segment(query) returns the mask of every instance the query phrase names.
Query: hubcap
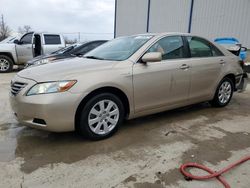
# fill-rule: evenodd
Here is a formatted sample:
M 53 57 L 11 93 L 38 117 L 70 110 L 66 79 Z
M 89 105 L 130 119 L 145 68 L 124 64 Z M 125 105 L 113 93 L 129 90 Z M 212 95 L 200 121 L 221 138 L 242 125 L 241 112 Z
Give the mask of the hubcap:
M 220 103 L 224 104 L 228 102 L 231 96 L 232 90 L 231 84 L 227 81 L 226 81 L 222 83 L 219 89 L 219 91 L 218 95 Z
M 9 66 L 9 62 L 5 59 L 0 59 L 0 71 L 4 71 L 8 70 L 10 65 Z
M 110 132 L 114 129 L 118 122 L 119 118 L 119 111 L 118 107 L 113 101 L 109 100 L 101 100 L 93 106 L 89 113 L 88 120 L 88 124 L 91 130 L 96 134 L 101 135 L 106 134 Z

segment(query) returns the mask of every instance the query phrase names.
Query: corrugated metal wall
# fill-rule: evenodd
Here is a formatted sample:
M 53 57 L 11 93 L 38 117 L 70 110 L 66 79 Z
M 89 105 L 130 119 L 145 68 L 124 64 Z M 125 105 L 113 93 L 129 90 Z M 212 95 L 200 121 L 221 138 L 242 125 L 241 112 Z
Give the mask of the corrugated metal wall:
M 116 26 L 115 30 L 116 36 L 126 35 L 140 33 L 150 32 L 167 32 L 171 31 L 184 32 L 188 32 L 189 19 L 191 3 L 191 0 L 150 0 L 150 11 L 148 11 L 148 4 L 149 0 L 116 0 L 117 4 L 116 17 Z M 242 44 L 250 49 L 250 0 L 194 0 L 193 14 L 191 28 L 191 33 L 203 36 L 211 39 L 212 40 L 218 37 L 233 37 L 238 38 Z
M 240 40 L 241 43 L 249 48 L 250 48 L 250 0 L 194 0 L 193 14 L 192 25 L 191 33 L 204 36 L 208 38 L 213 39 L 219 37 L 234 37 Z
M 130 35 L 133 34 L 144 33 L 146 32 L 147 24 L 148 0 L 117 0 L 116 4 L 117 2 L 116 8 L 117 6 L 116 15 L 116 26 L 115 30 L 116 36 Z
M 190 4 L 190 0 L 151 0 L 150 5 L 150 9 L 149 28 L 149 32 L 187 32 L 189 17 Z

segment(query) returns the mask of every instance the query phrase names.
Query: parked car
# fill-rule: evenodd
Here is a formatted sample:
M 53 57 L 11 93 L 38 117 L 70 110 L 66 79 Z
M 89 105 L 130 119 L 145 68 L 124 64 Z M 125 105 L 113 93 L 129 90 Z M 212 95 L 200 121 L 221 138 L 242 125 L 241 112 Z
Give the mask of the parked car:
M 53 62 L 56 60 L 70 58 L 77 56 L 82 56 L 88 52 L 99 46 L 104 43 L 108 41 L 106 40 L 94 40 L 96 41 L 92 41 L 78 44 L 74 44 L 61 49 L 51 53 L 47 55 L 42 55 L 34 58 L 26 63 L 26 68 L 31 66 L 34 65 L 49 63 Z
M 25 63 L 29 60 L 35 57 L 43 54 L 47 54 L 62 48 L 65 47 L 65 42 L 63 37 L 61 34 L 47 33 L 37 33 L 31 32 L 23 35 L 20 40 L 15 39 L 13 43 L 0 43 L 0 73 L 5 72 L 11 72 L 13 68 L 13 65 L 20 65 L 24 66 Z
M 223 46 L 228 50 L 234 54 L 240 57 L 242 61 L 246 61 L 245 60 L 247 56 L 247 49 L 246 47 L 242 47 L 242 46 L 238 40 L 239 39 L 233 38 L 217 38 L 216 37 L 215 42 Z
M 28 126 L 49 131 L 59 132 L 76 130 L 90 139 L 104 139 L 115 133 L 125 118 L 130 119 L 205 101 L 209 101 L 215 107 L 225 107 L 230 101 L 234 91 L 238 90 L 243 79 L 243 72 L 237 57 L 222 47 L 201 37 L 178 33 L 164 33 L 162 34 L 146 34 L 123 37 L 112 40 L 98 47 L 85 55 L 84 58 L 80 57 L 39 66 L 35 66 L 18 72 L 11 82 L 10 100 L 12 108 L 19 122 Z

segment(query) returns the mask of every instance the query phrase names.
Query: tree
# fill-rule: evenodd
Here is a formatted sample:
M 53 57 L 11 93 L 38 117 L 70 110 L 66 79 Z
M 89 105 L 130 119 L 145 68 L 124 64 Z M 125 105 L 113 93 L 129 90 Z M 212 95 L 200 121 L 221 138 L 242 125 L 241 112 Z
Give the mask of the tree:
M 7 25 L 4 20 L 4 16 L 2 15 L 1 15 L 0 30 L 0 41 L 1 41 L 10 36 L 11 31 L 9 27 Z
M 77 43 L 77 39 L 76 38 L 72 39 L 67 38 L 69 37 L 64 37 L 65 43 L 68 44 L 72 44 Z
M 30 25 L 25 25 L 22 27 L 18 27 L 18 32 L 21 34 L 27 33 L 31 31 L 32 29 Z

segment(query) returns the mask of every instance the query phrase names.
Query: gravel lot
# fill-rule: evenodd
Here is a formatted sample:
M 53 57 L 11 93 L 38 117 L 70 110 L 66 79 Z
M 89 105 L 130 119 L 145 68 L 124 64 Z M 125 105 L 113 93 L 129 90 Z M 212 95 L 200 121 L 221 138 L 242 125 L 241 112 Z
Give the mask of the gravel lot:
M 216 180 L 204 181 L 185 181 L 178 169 L 180 165 L 186 162 L 196 162 L 204 164 L 216 170 L 220 169 L 250 153 L 250 89 L 243 93 L 235 93 L 230 105 L 224 108 L 212 108 L 206 103 L 196 105 L 145 117 L 125 122 L 119 132 L 110 139 L 96 142 L 85 140 L 74 133 L 50 133 L 25 127 L 15 121 L 10 108 L 8 98 L 9 83 L 14 74 L 0 74 L 0 187 L 6 188 L 11 187 L 54 187 L 108 187 L 134 187 L 138 188 L 151 187 L 211 188 L 216 187 L 222 187 Z M 250 161 L 224 175 L 232 187 L 250 188 Z M 201 174 L 197 169 L 191 172 Z

